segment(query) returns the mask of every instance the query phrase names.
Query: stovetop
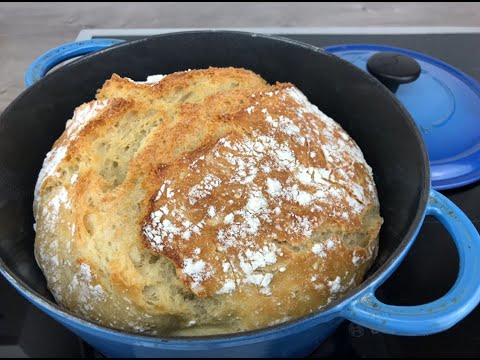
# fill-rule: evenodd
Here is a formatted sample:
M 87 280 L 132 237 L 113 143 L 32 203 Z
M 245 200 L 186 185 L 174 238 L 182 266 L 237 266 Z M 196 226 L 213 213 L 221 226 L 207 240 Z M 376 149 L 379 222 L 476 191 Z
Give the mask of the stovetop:
M 313 357 L 480 357 L 480 305 L 466 318 L 451 329 L 440 334 L 418 337 L 404 337 L 383 334 L 346 321 L 313 353 Z M 449 234 L 435 218 L 427 217 L 414 244 L 400 267 L 377 292 L 379 299 L 389 304 L 402 305 L 415 305 L 432 301 L 446 293 L 455 281 L 458 269 L 458 255 Z M 69 331 L 29 303 L 10 286 L 4 278 L 0 277 L 0 357 L 102 357 L 98 353 Z M 401 47 L 421 52 L 440 59 L 460 69 L 480 81 L 480 33 L 390 34 L 363 34 L 359 35 L 335 34 L 330 30 L 328 34 L 292 30 L 289 35 L 284 28 L 280 35 L 321 47 L 338 44 L 357 43 L 373 43 Z M 480 231 L 480 182 L 459 189 L 442 192 L 463 210 Z M 134 40 L 155 33 L 161 34 L 162 30 L 150 31 L 142 35 L 140 31 L 116 30 L 112 32 L 90 30 L 80 33 L 79 38 L 104 37 Z

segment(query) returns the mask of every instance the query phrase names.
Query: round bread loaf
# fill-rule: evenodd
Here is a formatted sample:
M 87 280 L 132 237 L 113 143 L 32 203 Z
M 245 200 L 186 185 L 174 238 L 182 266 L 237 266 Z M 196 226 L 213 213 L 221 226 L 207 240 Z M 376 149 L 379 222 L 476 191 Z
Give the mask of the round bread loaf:
M 158 335 L 202 335 L 228 333 L 262 328 L 310 313 L 326 305 L 360 283 L 377 254 L 378 235 L 382 222 L 376 190 L 371 171 L 357 145 L 339 125 L 312 105 L 296 87 L 288 83 L 267 84 L 262 78 L 250 71 L 232 68 L 211 68 L 157 76 L 141 83 L 113 75 L 97 93 L 97 99 L 79 106 L 44 161 L 35 190 L 34 212 L 36 220 L 35 256 L 57 302 L 70 310 L 107 326 Z

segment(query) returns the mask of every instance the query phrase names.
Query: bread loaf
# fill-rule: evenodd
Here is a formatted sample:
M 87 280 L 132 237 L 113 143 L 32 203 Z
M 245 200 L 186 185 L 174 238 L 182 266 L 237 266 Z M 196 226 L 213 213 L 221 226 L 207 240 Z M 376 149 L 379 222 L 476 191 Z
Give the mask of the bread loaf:
M 366 272 L 376 257 L 381 223 L 378 198 L 371 171 L 358 146 L 340 126 L 311 103 L 294 85 L 287 83 L 268 84 L 254 72 L 233 68 L 210 68 L 154 77 L 143 83 L 113 75 L 98 92 L 95 100 L 79 106 L 44 161 L 35 190 L 34 212 L 36 221 L 35 256 L 57 302 L 66 308 L 103 325 L 140 333 L 189 336 L 229 333 L 262 328 L 316 311 L 361 283 Z

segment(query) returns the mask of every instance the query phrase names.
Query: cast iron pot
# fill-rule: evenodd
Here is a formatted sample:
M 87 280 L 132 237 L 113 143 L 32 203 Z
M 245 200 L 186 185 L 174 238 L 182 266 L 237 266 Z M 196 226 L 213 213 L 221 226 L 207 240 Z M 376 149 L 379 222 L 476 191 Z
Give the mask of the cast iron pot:
M 46 53 L 34 63 L 26 77 L 28 88 L 0 115 L 0 270 L 12 285 L 29 300 L 107 356 L 150 357 L 211 357 L 264 356 L 279 357 L 308 355 L 345 319 L 381 332 L 402 335 L 423 335 L 439 332 L 451 327 L 473 310 L 480 300 L 480 238 L 475 228 L 462 212 L 445 197 L 431 189 L 429 162 L 422 138 L 410 116 L 390 92 L 374 78 L 341 59 L 312 46 L 285 39 L 246 33 L 218 31 L 203 31 L 166 34 L 115 46 L 116 40 L 93 40 L 66 45 Z M 311 101 L 341 124 L 359 145 L 373 170 L 378 190 L 384 224 L 381 230 L 379 255 L 365 282 L 345 297 L 307 316 L 261 330 L 230 335 L 191 338 L 144 336 L 117 330 L 97 324 L 61 308 L 53 300 L 33 256 L 34 237 L 32 207 L 34 185 L 45 155 L 62 132 L 75 107 L 94 98 L 96 90 L 114 72 L 140 81 L 150 74 L 166 74 L 191 68 L 206 68 L 210 66 L 236 66 L 253 70 L 270 82 L 291 82 L 301 89 Z M 375 296 L 375 291 L 394 271 L 408 252 L 426 215 L 433 215 L 443 223 L 452 236 L 458 249 L 460 264 L 458 278 L 450 291 L 437 301 L 418 306 L 393 306 L 382 303 Z M 66 65 L 40 80 L 47 70 L 60 61 L 106 47 L 108 48 Z

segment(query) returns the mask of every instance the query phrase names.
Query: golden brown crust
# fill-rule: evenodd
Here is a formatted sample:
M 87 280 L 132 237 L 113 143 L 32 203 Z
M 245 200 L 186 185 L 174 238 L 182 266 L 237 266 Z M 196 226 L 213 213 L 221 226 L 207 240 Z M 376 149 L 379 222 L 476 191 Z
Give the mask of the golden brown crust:
M 108 325 L 138 331 L 167 334 L 208 334 L 255 329 L 314 311 L 360 283 L 376 254 L 378 233 L 382 222 L 371 171 L 354 141 L 334 122 L 309 103 L 300 91 L 290 84 L 267 85 L 258 75 L 246 70 L 210 68 L 172 74 L 155 83 L 139 84 L 114 74 L 97 93 L 97 100 L 80 106 L 45 162 L 37 184 L 34 210 L 37 222 L 36 257 L 58 302 L 75 311 Z

